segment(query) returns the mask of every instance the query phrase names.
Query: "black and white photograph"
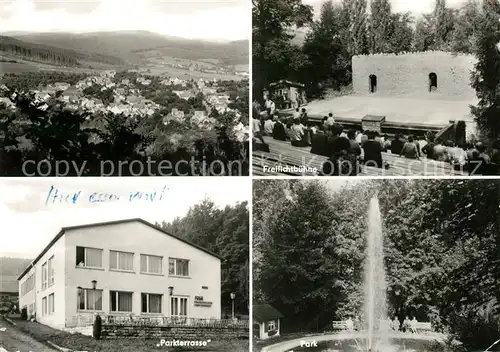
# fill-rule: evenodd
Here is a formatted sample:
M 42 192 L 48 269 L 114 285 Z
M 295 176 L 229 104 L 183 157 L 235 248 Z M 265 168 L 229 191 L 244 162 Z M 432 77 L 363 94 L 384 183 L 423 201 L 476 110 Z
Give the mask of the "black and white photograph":
M 65 178 L 1 179 L 0 184 L 0 217 L 2 221 L 0 256 L 0 352 L 97 351 L 101 352 L 192 351 L 248 352 L 249 348 L 249 288 L 250 266 L 249 220 L 250 180 L 245 178 L 205 178 L 206 182 L 200 182 L 193 178 L 176 178 L 174 182 L 161 182 L 159 177 L 145 178 L 85 179 Z
M 249 172 L 249 98 L 250 4 L 245 0 L 207 0 L 185 1 L 159 0 L 91 0 L 85 1 L 47 0 L 1 0 L 0 5 L 0 176 L 247 176 Z
M 253 0 L 252 101 L 253 174 L 260 176 L 358 176 L 461 176 L 500 175 L 500 97 L 498 93 L 500 62 L 500 4 L 496 0 L 301 0 Z
M 284 179 L 254 179 L 252 224 L 253 254 L 253 291 L 252 319 L 253 351 L 272 352 L 477 352 L 500 351 L 500 240 L 500 179 L 347 179 L 333 178 L 328 180 Z

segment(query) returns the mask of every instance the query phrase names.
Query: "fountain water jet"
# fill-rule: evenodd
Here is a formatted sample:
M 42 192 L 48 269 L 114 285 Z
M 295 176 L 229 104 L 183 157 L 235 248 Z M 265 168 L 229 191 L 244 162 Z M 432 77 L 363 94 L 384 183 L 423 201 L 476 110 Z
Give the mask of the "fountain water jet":
M 367 351 L 374 352 L 383 348 L 385 352 L 390 349 L 388 333 L 389 327 L 385 322 L 387 322 L 387 309 L 386 292 L 387 288 L 384 261 L 382 223 L 378 199 L 375 197 L 370 200 L 368 216 L 367 251 L 366 255 L 365 268 L 364 289 L 365 287 L 364 315 L 367 334 Z

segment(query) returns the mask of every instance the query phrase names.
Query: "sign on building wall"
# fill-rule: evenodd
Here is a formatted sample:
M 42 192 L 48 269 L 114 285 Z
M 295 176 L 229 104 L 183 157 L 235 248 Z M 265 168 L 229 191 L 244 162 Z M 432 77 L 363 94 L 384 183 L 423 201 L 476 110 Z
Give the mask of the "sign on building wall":
M 195 296 L 194 299 L 194 306 L 205 307 L 210 307 L 212 306 L 213 302 L 208 301 L 204 301 L 203 296 Z

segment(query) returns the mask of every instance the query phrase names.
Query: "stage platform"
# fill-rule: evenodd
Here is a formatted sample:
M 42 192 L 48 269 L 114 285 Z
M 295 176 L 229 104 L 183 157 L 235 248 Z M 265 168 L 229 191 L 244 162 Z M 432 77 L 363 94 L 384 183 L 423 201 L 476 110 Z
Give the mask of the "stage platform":
M 455 121 L 462 120 L 466 122 L 472 122 L 469 105 L 475 103 L 475 101 L 427 99 L 417 99 L 406 97 L 397 98 L 393 97 L 367 96 L 348 95 L 326 100 L 318 100 L 310 102 L 306 107 L 309 116 L 326 116 L 330 112 L 341 118 L 361 120 L 365 115 L 375 115 L 386 116 L 387 123 L 408 124 L 406 125 L 417 124 L 440 126 L 445 126 L 451 121 Z

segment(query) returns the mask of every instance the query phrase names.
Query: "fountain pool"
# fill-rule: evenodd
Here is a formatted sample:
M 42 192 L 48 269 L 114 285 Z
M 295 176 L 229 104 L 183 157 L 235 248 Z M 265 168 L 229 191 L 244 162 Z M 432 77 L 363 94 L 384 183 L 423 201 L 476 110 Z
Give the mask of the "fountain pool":
M 412 339 L 410 335 L 409 337 L 395 338 L 390 338 L 389 341 L 390 345 L 389 349 L 382 349 L 381 352 L 438 352 L 445 351 L 444 345 L 436 340 L 432 340 Z M 306 352 L 304 351 L 313 352 L 362 352 L 366 351 L 360 345 L 360 339 L 349 339 L 347 340 L 343 340 L 320 342 L 317 347 L 297 347 L 286 351 L 289 352 Z M 362 343 L 367 344 L 366 340 Z

